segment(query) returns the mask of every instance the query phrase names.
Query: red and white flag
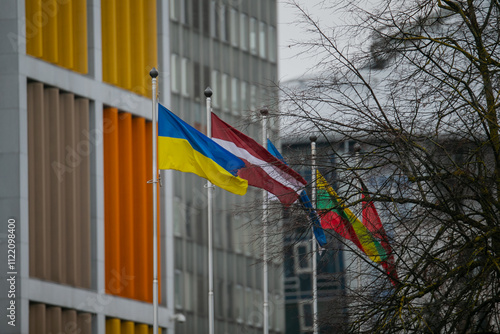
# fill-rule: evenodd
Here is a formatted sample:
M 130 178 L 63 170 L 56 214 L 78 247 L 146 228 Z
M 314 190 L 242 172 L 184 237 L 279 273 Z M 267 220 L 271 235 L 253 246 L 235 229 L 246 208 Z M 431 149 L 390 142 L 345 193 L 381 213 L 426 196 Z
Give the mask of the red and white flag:
M 281 203 L 287 206 L 293 204 L 298 198 L 300 191 L 304 188 L 307 183 L 302 176 L 274 156 L 262 146 L 252 139 L 229 125 L 212 113 L 211 119 L 212 129 L 212 139 L 224 148 L 238 157 L 245 162 L 245 167 L 238 170 L 238 176 L 247 180 L 249 185 L 263 189 L 273 194 L 279 199 Z

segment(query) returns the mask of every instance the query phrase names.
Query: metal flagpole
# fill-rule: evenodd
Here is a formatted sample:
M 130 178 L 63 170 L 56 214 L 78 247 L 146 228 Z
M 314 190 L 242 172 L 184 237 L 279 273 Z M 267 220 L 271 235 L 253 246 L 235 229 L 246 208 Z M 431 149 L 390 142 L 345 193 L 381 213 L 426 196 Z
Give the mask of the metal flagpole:
M 214 304 L 213 261 L 213 236 L 212 207 L 212 197 L 213 187 L 212 183 L 208 180 L 207 187 L 207 194 L 208 216 L 208 273 L 209 277 L 208 281 L 209 285 L 208 297 L 209 317 L 209 334 L 214 334 Z M 206 99 L 207 121 L 207 135 L 210 139 L 212 135 L 211 126 L 211 102 L 212 90 L 208 86 L 204 92 Z
M 317 243 L 314 236 L 314 226 L 311 227 L 312 239 L 312 279 L 313 301 L 313 333 L 316 334 L 318 333 L 318 321 L 317 316 L 318 312 L 317 301 Z M 311 145 L 311 154 L 312 166 L 311 170 L 312 178 L 312 204 L 314 210 L 316 207 L 316 143 L 317 137 L 313 135 L 310 137 Z
M 154 68 L 150 71 L 150 75 L 152 78 L 152 147 L 153 151 L 152 158 L 152 165 L 153 177 L 152 181 L 153 189 L 153 333 L 158 334 L 158 261 L 157 228 L 157 185 L 158 181 L 157 179 L 158 175 L 157 168 L 157 114 L 157 95 L 156 91 L 158 71 Z
M 268 279 L 267 246 L 267 242 L 268 206 L 268 192 L 265 190 L 263 190 L 263 216 L 262 220 L 263 224 L 263 330 L 264 334 L 268 334 L 269 329 L 268 322 Z M 262 118 L 262 139 L 263 147 L 267 148 L 267 121 L 268 109 L 263 107 L 260 111 Z
M 358 291 L 361 287 L 361 271 L 362 273 L 361 264 L 361 257 L 360 254 L 357 258 L 358 266 L 358 270 L 357 285 Z M 355 168 L 357 168 L 358 167 L 360 162 L 359 157 L 359 153 L 361 149 L 361 147 L 359 143 L 356 143 L 354 146 L 355 158 Z M 362 204 L 360 214 L 362 218 Z M 360 188 L 360 187 L 361 186 L 357 187 Z

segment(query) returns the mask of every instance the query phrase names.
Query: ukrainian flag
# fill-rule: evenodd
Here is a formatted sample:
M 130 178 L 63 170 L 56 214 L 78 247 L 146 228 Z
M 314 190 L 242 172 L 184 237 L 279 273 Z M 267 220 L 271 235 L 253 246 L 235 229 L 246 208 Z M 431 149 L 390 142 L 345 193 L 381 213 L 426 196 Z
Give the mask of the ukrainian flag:
M 183 121 L 159 103 L 158 120 L 158 161 L 160 169 L 171 169 L 195 174 L 208 180 L 217 186 L 230 192 L 240 195 L 244 195 L 248 187 L 248 181 L 237 176 L 238 169 L 245 167 L 245 163 L 240 159 L 200 132 Z

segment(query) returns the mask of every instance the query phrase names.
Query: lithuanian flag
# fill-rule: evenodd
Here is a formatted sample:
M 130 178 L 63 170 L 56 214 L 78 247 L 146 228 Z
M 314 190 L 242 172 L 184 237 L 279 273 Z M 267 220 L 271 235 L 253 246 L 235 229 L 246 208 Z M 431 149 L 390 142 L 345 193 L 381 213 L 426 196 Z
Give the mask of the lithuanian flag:
M 385 262 L 387 259 L 387 254 L 379 241 L 374 238 L 372 234 L 367 228 L 352 212 L 349 208 L 345 207 L 343 202 L 321 174 L 318 170 L 317 172 L 317 209 L 321 212 L 321 224 L 324 229 L 333 229 L 341 236 L 351 241 L 367 255 L 373 261 L 377 263 Z

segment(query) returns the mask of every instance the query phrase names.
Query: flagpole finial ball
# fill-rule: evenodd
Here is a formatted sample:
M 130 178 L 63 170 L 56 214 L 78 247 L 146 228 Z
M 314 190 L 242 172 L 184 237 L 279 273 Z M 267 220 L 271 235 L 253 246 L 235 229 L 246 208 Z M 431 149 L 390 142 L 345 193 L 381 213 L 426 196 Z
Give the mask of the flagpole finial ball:
M 157 72 L 156 68 L 153 67 L 150 72 L 149 75 L 150 73 L 150 75 L 153 79 L 157 77 L 158 77 L 158 70 Z
M 261 115 L 266 116 L 269 114 L 268 109 L 266 107 L 262 107 L 260 110 Z
M 316 142 L 318 137 L 315 135 L 311 135 L 313 136 L 309 136 L 311 137 L 309 138 L 311 142 Z
M 213 94 L 213 93 L 210 87 L 207 87 L 204 92 L 205 97 L 210 98 Z
M 361 145 L 359 143 L 355 143 L 354 147 L 353 148 L 355 153 L 357 153 L 361 151 Z

